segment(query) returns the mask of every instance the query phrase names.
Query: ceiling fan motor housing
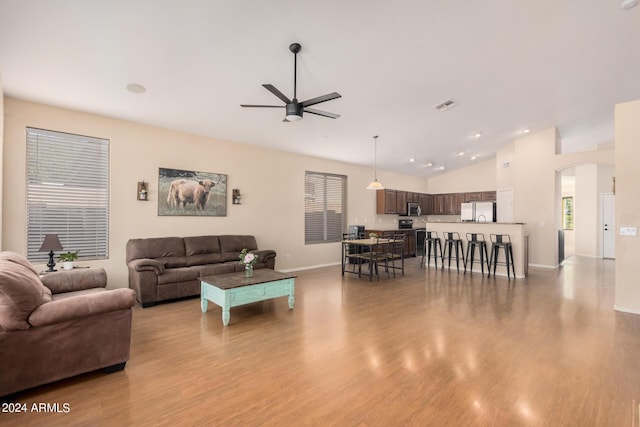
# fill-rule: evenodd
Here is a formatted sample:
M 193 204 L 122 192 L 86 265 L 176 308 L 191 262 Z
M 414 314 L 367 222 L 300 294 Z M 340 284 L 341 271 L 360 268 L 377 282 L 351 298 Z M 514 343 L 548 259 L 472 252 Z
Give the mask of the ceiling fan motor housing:
M 303 108 L 301 104 L 297 102 L 292 102 L 294 103 L 286 104 L 286 115 L 287 117 L 291 116 L 295 116 L 302 117 L 303 112 Z

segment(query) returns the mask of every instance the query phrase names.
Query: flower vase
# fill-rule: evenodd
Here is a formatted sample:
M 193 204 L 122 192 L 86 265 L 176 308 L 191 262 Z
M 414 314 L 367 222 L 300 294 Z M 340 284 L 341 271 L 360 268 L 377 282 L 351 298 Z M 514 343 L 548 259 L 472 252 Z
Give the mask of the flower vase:
M 245 277 L 249 278 L 253 276 L 253 265 L 249 264 L 246 264 L 245 267 Z

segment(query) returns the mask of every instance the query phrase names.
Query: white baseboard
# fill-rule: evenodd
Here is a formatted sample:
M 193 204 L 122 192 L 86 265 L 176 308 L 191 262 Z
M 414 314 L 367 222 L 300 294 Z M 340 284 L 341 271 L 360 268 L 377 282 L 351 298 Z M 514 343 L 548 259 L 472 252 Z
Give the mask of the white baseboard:
M 621 312 L 627 313 L 640 315 L 640 310 L 635 310 L 622 307 L 615 305 L 614 306 L 614 310 Z
M 554 269 L 558 268 L 558 265 L 550 265 L 532 264 L 531 263 L 527 265 L 529 266 L 527 267 L 531 268 L 550 269 Z
M 299 271 L 315 269 L 319 268 L 332 266 L 341 265 L 341 262 L 338 262 L 334 263 L 329 263 L 316 265 L 299 267 L 288 269 L 275 269 L 284 273 Z

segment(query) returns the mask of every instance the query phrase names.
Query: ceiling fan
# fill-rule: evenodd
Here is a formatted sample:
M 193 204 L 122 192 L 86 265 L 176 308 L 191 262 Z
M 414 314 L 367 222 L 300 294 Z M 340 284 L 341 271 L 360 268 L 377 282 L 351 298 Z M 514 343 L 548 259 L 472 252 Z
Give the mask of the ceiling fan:
M 340 117 L 340 115 L 328 112 L 310 108 L 310 106 L 335 99 L 342 97 L 336 92 L 317 97 L 301 102 L 297 101 L 297 55 L 301 49 L 300 43 L 294 43 L 289 46 L 289 50 L 294 54 L 294 96 L 292 100 L 285 95 L 271 84 L 263 84 L 263 86 L 286 104 L 284 105 L 255 105 L 241 104 L 241 107 L 276 108 L 286 108 L 286 115 L 283 121 L 290 122 L 302 119 L 303 112 L 309 113 L 334 119 Z

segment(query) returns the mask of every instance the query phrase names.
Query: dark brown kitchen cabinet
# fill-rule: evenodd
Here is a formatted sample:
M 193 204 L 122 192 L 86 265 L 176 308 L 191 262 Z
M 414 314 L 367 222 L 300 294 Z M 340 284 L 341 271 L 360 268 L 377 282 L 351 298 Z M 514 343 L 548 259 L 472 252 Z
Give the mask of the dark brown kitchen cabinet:
M 396 213 L 402 215 L 406 215 L 407 213 L 407 192 L 397 190 L 399 191 L 396 191 L 397 196 L 396 199 Z
M 376 195 L 376 214 L 397 214 L 397 190 L 385 189 L 383 190 L 377 190 Z
M 467 202 L 471 202 L 482 201 L 483 199 L 482 200 L 483 193 L 479 192 L 468 192 L 470 193 L 465 193 L 465 201 Z
M 446 210 L 446 194 L 437 194 L 433 195 L 433 214 L 436 215 L 441 215 L 445 214 Z
M 419 204 L 421 209 L 422 215 L 429 215 L 433 214 L 433 196 L 432 196 L 428 194 L 419 194 Z
M 473 192 L 465 193 L 465 202 L 491 201 L 496 201 L 496 191 L 484 191 L 482 192 Z
M 453 209 L 452 214 L 456 214 L 457 215 L 461 214 L 461 204 L 465 202 L 465 193 L 455 193 L 451 196 L 453 196 Z
M 496 199 L 496 191 L 484 191 L 486 192 L 482 192 L 482 201 L 495 201 Z

